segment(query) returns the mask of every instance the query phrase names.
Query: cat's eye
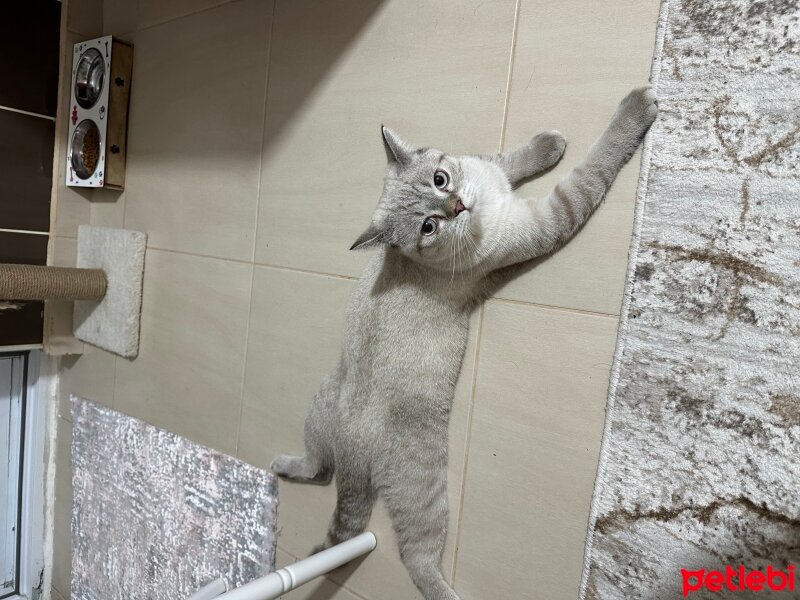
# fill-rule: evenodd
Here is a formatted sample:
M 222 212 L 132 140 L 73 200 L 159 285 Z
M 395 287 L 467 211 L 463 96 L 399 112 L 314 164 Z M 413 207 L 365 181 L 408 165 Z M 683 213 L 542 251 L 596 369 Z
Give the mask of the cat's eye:
M 421 233 L 426 236 L 431 235 L 437 231 L 438 227 L 438 219 L 433 217 L 429 217 L 424 220 L 421 230 Z
M 446 171 L 441 170 L 437 170 L 434 174 L 433 180 L 434 184 L 438 189 L 442 190 L 446 188 L 450 180 L 449 176 Z

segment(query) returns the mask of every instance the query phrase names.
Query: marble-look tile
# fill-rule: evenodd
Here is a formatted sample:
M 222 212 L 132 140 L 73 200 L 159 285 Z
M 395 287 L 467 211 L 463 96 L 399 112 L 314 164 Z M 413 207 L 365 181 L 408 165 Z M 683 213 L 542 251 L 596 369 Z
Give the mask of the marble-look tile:
M 479 0 L 435 2 L 298 0 L 277 3 L 271 53 L 256 257 L 258 263 L 357 276 L 368 257 L 347 250 L 367 225 L 381 192 L 385 158 L 380 131 L 382 122 L 413 142 L 453 152 L 492 151 L 498 150 L 514 16 L 514 0 L 486 3 Z
M 630 89 L 647 84 L 659 7 L 659 0 L 628 0 L 610 3 L 591 2 L 586 0 L 568 0 L 564 2 L 521 2 L 515 54 L 510 87 L 505 149 L 517 147 L 541 130 L 558 129 L 567 137 L 568 146 L 562 162 L 548 174 L 521 188 L 520 193 L 533 196 L 544 195 L 581 160 L 608 123 L 619 102 Z M 542 261 L 531 271 L 499 292 L 499 297 L 618 315 L 620 308 L 630 240 L 640 156 L 637 152 L 615 182 L 604 203 L 576 238 L 552 257 Z
M 136 360 L 117 359 L 114 408 L 195 441 L 230 454 L 235 453 L 239 417 L 252 266 L 240 263 L 160 251 L 149 248 L 146 257 L 143 293 L 140 351 Z
M 240 0 L 138 32 L 131 37 L 135 47 L 129 119 L 128 151 L 125 190 L 125 227 L 149 233 L 149 247 L 241 260 L 252 260 L 258 199 L 261 142 L 272 3 L 259 0 Z
M 456 588 L 465 600 L 481 598 L 527 598 L 534 589 L 538 597 L 556 600 L 576 598 L 580 579 L 585 536 L 603 425 L 609 372 L 613 354 L 617 322 L 615 318 L 491 301 L 486 307 L 478 369 L 456 573 Z

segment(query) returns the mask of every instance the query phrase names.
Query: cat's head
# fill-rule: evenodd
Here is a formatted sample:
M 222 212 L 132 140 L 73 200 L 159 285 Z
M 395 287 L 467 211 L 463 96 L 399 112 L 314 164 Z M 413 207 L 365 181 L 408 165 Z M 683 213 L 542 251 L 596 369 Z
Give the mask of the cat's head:
M 493 224 L 498 205 L 510 190 L 509 182 L 503 172 L 491 162 L 475 157 L 451 156 L 434 149 L 413 147 L 387 128 L 382 127 L 383 141 L 388 160 L 383 192 L 369 226 L 350 249 L 368 248 L 383 244 L 395 247 L 415 261 L 442 270 L 470 270 L 496 242 Z

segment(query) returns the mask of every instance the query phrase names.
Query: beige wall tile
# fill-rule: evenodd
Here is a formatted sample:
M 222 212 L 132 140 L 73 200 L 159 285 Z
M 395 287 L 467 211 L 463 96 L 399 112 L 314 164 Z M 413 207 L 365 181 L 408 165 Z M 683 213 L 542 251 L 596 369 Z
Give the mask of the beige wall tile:
M 227 3 L 232 0 L 105 0 L 103 18 L 104 34 L 121 35 L 131 33 L 140 29 L 151 27 L 165 22 L 183 17 Z
M 541 130 L 560 129 L 568 140 L 567 151 L 559 166 L 540 179 L 522 188 L 521 193 L 528 195 L 544 195 L 579 162 L 606 126 L 618 103 L 631 88 L 647 84 L 659 7 L 659 0 L 625 0 L 617 2 L 592 2 L 588 0 L 569 0 L 565 2 L 521 2 L 515 55 L 510 90 L 506 142 L 507 150 L 516 147 Z M 634 201 L 640 159 L 637 153 L 615 183 L 606 200 L 581 233 L 566 247 L 500 292 L 499 297 L 614 314 L 619 313 L 632 225 Z
M 245 264 L 160 251 L 149 248 L 146 256 L 139 356 L 134 360 L 120 359 L 117 364 L 114 405 L 116 409 L 201 443 L 231 454 L 235 453 L 239 415 L 252 266 Z
M 451 152 L 496 151 L 499 141 L 514 15 L 514 0 L 486 3 L 479 0 L 436 2 L 299 0 L 277 3 L 271 60 L 256 262 L 339 274 L 358 275 L 367 258 L 365 254 L 348 252 L 348 248 L 368 224 L 380 194 L 385 159 L 379 127 L 384 122 L 419 145 L 432 145 Z
M 71 452 L 72 424 L 64 419 L 58 419 L 55 489 L 53 548 L 53 573 L 52 586 L 58 590 L 65 598 L 69 598 L 71 577 L 71 523 L 72 501 L 71 466 Z
M 90 217 L 90 223 L 96 226 L 118 228 L 124 228 L 124 200 L 125 196 L 124 192 L 107 189 L 99 189 L 93 191 L 91 200 Z
M 63 4 L 66 8 L 67 12 L 67 30 L 87 36 L 95 37 L 102 35 L 103 21 L 103 0 L 69 0 Z
M 555 600 L 577 597 L 586 529 L 602 431 L 608 379 L 617 325 L 617 319 L 492 301 L 486 307 L 479 362 L 464 501 L 464 510 L 456 572 L 456 588 L 465 600 L 481 598 L 528 598 L 535 589 L 537 597 Z
M 138 0 L 138 18 L 139 28 L 144 28 L 182 17 L 227 3 L 232 0 Z M 272 4 L 269 0 L 262 0 L 262 4 Z
M 71 421 L 70 396 L 73 394 L 106 406 L 113 407 L 116 360 L 114 355 L 85 343 L 83 355 L 67 355 L 59 358 L 59 417 Z
M 238 260 L 252 260 L 258 197 L 260 157 L 271 11 L 271 1 L 241 0 L 141 31 L 132 36 L 135 51 L 130 110 L 125 202 L 125 227 L 148 232 L 150 246 Z
M 128 34 L 139 29 L 139 0 L 104 0 L 103 5 L 103 35 L 113 35 L 128 39 Z
M 256 267 L 254 282 L 239 457 L 266 468 L 277 453 L 303 454 L 303 424 L 309 404 L 323 376 L 336 365 L 339 356 L 344 310 L 356 282 L 337 278 L 300 273 L 265 267 Z M 379 547 L 362 562 L 333 573 L 330 578 L 362 595 L 373 597 L 377 589 L 386 600 L 415 597 L 417 592 L 400 561 L 388 516 L 380 501 L 369 525 L 379 539 Z M 281 482 L 279 520 L 281 547 L 296 556 L 305 556 L 324 538 L 335 503 L 334 485 L 323 487 Z M 444 560 L 445 572 L 450 573 L 461 485 L 474 347 L 472 341 L 467 350 L 466 365 L 459 381 L 451 420 L 449 490 L 451 513 L 450 535 Z

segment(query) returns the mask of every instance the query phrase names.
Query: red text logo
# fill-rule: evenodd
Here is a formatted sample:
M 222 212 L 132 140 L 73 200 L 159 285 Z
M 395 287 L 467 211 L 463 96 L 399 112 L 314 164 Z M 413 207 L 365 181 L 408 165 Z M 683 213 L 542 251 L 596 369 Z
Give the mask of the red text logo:
M 777 569 L 770 565 L 764 570 L 747 570 L 743 565 L 737 568 L 727 565 L 724 571 L 699 569 L 695 570 L 681 569 L 683 588 L 683 596 L 687 597 L 690 593 L 704 589 L 714 592 L 725 590 L 734 591 L 760 591 L 768 589 L 775 591 L 795 591 L 795 567 L 790 565 L 784 570 Z

